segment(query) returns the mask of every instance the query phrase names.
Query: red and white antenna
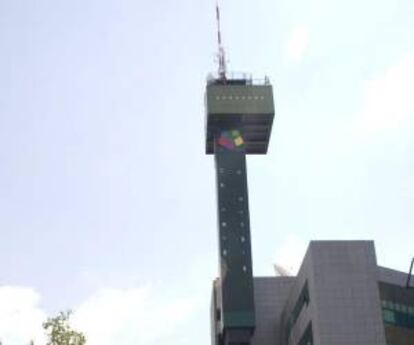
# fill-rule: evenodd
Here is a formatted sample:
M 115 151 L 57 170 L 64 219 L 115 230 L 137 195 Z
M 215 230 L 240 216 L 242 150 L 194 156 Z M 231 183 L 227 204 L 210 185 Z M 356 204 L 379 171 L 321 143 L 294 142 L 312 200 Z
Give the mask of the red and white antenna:
M 226 72 L 227 68 L 226 65 L 225 52 L 224 48 L 222 44 L 221 34 L 220 19 L 220 9 L 217 1 L 216 3 L 216 7 L 217 27 L 218 49 L 218 55 L 217 53 L 219 64 L 218 72 L 220 79 L 226 79 Z

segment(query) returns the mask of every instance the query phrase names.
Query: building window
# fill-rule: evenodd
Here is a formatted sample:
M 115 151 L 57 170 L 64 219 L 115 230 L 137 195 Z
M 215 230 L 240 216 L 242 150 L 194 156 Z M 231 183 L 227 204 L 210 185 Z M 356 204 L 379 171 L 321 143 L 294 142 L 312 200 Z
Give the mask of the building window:
M 390 310 L 384 309 L 383 312 L 383 318 L 385 322 L 390 323 L 394 323 L 396 322 L 395 318 L 395 314 L 394 312 Z
M 302 336 L 298 344 L 299 345 L 313 345 L 313 334 L 311 322 L 310 322 Z
M 289 338 L 290 334 L 290 333 L 298 318 L 303 308 L 308 306 L 310 300 L 309 293 L 308 285 L 307 280 L 299 296 L 290 316 L 288 320 L 287 327 L 287 334 Z
M 414 306 L 394 302 L 385 300 L 381 301 L 384 322 L 399 327 L 411 329 L 414 329 Z

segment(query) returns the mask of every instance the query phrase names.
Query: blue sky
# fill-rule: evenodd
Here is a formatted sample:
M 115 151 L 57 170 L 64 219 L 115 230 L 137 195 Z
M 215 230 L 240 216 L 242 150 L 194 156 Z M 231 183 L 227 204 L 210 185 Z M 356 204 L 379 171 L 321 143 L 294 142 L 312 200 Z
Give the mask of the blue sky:
M 31 337 L 42 343 L 40 323 L 45 316 L 67 308 L 74 309 L 74 322 L 89 335 L 90 345 L 159 344 L 167 339 L 174 344 L 189 344 L 195 335 L 204 344 L 209 344 L 209 287 L 217 271 L 214 165 L 212 157 L 204 155 L 204 91 L 206 74 L 216 70 L 215 2 L 211 1 L 98 1 L 4 0 L 0 2 L 0 248 L 0 337 L 5 345 L 26 343 Z M 257 1 L 222 0 L 222 30 L 230 70 L 253 72 L 258 78 L 268 74 L 275 88 L 276 118 L 268 155 L 248 158 L 254 269 L 256 275 L 272 275 L 275 261 L 294 269 L 310 239 L 375 239 L 379 264 L 406 271 L 413 253 L 414 195 L 414 39 L 414 4 L 408 0 L 355 1 L 339 2 L 324 0 Z

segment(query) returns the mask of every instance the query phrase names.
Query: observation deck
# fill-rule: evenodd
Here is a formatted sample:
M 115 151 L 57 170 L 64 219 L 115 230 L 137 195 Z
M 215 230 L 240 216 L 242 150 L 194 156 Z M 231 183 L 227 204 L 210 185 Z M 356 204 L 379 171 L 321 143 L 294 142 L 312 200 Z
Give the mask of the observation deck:
M 265 154 L 267 153 L 274 116 L 274 104 L 272 87 L 268 78 L 260 79 L 253 79 L 250 74 L 240 73 L 229 74 L 225 79 L 218 76 L 211 75 L 207 78 L 206 97 L 206 107 L 207 111 L 206 120 L 206 154 L 214 154 L 214 139 L 218 132 L 227 129 L 238 129 L 242 134 L 244 141 L 246 154 Z

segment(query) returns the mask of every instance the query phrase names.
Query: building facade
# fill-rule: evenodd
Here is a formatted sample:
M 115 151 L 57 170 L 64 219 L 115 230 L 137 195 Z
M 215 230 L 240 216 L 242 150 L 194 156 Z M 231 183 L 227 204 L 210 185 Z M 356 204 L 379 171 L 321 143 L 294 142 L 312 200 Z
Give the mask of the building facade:
M 407 274 L 378 266 L 376 260 L 375 250 L 373 241 L 311 241 L 297 276 L 293 277 L 254 277 L 254 291 L 256 326 L 251 341 L 251 345 L 414 345 L 414 289 L 406 288 Z M 213 285 L 212 312 L 212 345 L 221 345 L 220 328 L 220 298 L 216 298 L 220 281 L 218 278 Z

